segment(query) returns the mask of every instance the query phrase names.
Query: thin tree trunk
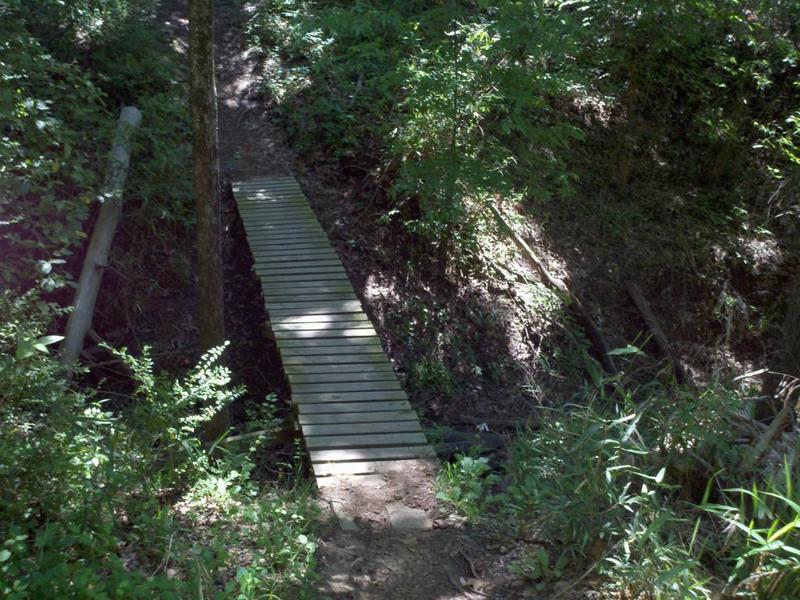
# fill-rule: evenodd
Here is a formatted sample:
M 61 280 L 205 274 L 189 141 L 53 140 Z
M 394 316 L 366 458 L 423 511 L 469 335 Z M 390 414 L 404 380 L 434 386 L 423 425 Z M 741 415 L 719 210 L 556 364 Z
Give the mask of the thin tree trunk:
M 194 180 L 195 186 L 197 231 L 198 317 L 201 349 L 206 350 L 225 343 L 222 266 L 221 261 L 221 224 L 219 198 L 219 169 L 217 151 L 217 116 L 214 59 L 213 28 L 213 0 L 189 0 L 189 30 L 190 104 L 192 120 Z M 205 426 L 206 440 L 216 439 L 227 430 L 230 424 L 229 410 L 225 409 Z
M 69 366 L 76 362 L 82 351 L 85 337 L 90 328 L 104 269 L 107 265 L 110 250 L 117 227 L 122 215 L 123 199 L 123 191 L 130 161 L 131 149 L 130 144 L 133 131 L 141 122 L 142 114 L 136 107 L 128 106 L 121 110 L 110 158 L 110 162 L 104 186 L 101 193 L 102 203 L 83 265 L 73 304 L 73 310 L 68 320 L 61 356 L 62 364 Z
M 601 359 L 602 364 L 607 372 L 613 375 L 618 373 L 617 369 L 606 340 L 594 322 L 588 310 L 580 299 L 570 289 L 565 282 L 552 275 L 546 268 L 542 260 L 537 256 L 526 242 L 518 235 L 496 207 L 490 204 L 489 208 L 503 233 L 515 244 L 522 253 L 534 266 L 546 287 L 555 292 L 560 294 L 569 309 L 579 321 Z
M 687 381 L 687 377 L 685 369 L 678 356 L 674 353 L 667 337 L 654 313 L 650 307 L 640 287 L 634 281 L 626 281 L 625 284 L 628 294 L 650 330 L 660 350 L 672 367 L 676 382 L 681 384 Z

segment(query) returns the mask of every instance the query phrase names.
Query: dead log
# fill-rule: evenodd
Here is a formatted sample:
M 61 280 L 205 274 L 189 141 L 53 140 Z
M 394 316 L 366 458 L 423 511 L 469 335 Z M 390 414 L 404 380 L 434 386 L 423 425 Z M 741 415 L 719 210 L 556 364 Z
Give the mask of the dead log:
M 660 325 L 660 323 L 651 309 L 640 287 L 635 283 L 631 281 L 625 281 L 626 290 L 634 305 L 642 317 L 645 323 L 650 330 L 661 352 L 670 363 L 674 373 L 675 379 L 678 383 L 684 383 L 687 379 L 685 368 L 678 357 L 673 352 L 669 341 Z
M 599 329 L 594 322 L 588 310 L 583 303 L 569 288 L 564 281 L 552 275 L 545 267 L 543 261 L 539 258 L 525 241 L 511 226 L 496 207 L 490 204 L 489 208 L 503 233 L 515 244 L 522 253 L 533 265 L 546 287 L 560 295 L 566 303 L 567 307 L 573 314 L 584 329 L 594 347 L 596 352 L 600 355 L 603 366 L 608 373 L 614 374 L 618 372 L 608 345 Z
M 108 263 L 108 257 L 117 226 L 121 218 L 123 201 L 123 191 L 130 161 L 132 132 L 141 124 L 142 114 L 136 107 L 129 106 L 123 108 L 120 115 L 114 139 L 107 176 L 100 197 L 102 204 L 82 268 L 73 304 L 73 309 L 68 320 L 60 361 L 65 365 L 72 365 L 81 354 L 85 337 L 91 326 L 93 313 L 104 269 Z

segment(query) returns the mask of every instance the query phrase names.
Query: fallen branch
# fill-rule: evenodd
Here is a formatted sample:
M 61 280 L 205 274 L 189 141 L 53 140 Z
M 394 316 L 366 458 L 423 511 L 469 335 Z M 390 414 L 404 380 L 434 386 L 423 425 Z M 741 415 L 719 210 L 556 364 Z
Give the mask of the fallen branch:
M 68 320 L 61 356 L 61 363 L 68 366 L 73 364 L 81 354 L 85 337 L 91 326 L 92 318 L 103 273 L 108 264 L 109 251 L 122 213 L 123 191 L 129 165 L 131 152 L 130 144 L 133 130 L 141 123 L 142 114 L 137 108 L 129 106 L 122 109 L 116 130 L 106 182 L 100 195 L 102 204 L 83 265 L 76 292 L 72 311 Z
M 791 405 L 787 402 L 766 430 L 761 436 L 745 460 L 745 468 L 753 467 L 761 458 L 767 450 L 778 433 L 783 427 L 790 414 L 791 410 Z
M 687 380 L 686 371 L 680 360 L 673 352 L 670 344 L 658 320 L 648 304 L 640 287 L 635 283 L 631 281 L 626 281 L 625 286 L 629 296 L 651 332 L 661 352 L 671 364 L 675 378 L 678 383 L 683 383 Z
M 588 310 L 583 303 L 569 288 L 565 282 L 550 273 L 539 258 L 521 236 L 519 236 L 496 207 L 489 203 L 489 208 L 503 233 L 516 245 L 521 252 L 533 265 L 546 287 L 559 294 L 566 302 L 567 306 L 578 320 L 600 356 L 603 366 L 608 373 L 616 374 L 618 370 L 610 353 L 610 349 L 599 329 L 594 322 Z

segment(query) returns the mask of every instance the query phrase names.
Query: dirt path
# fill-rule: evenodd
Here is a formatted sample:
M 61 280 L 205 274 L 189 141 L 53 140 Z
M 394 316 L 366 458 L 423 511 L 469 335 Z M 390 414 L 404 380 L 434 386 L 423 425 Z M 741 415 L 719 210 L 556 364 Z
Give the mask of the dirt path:
M 397 477 L 373 476 L 355 481 L 342 479 L 319 491 L 323 517 L 318 556 L 320 577 L 315 587 L 315 596 L 320 599 L 387 600 L 470 600 L 478 598 L 514 598 L 521 597 L 495 580 L 492 585 L 480 577 L 485 572 L 495 571 L 498 565 L 489 534 L 469 529 L 446 513 L 436 500 L 434 474 L 429 468 Z M 320 193 L 325 187 L 310 174 L 292 172 L 293 154 L 281 141 L 279 133 L 270 121 L 260 74 L 262 70 L 257 55 L 247 49 L 244 38 L 244 12 L 233 3 L 220 0 L 215 4 L 217 57 L 217 77 L 220 159 L 223 186 L 228 186 L 231 181 L 248 177 L 292 174 L 297 177 L 318 214 L 331 213 L 330 194 Z M 167 0 L 162 4 L 161 17 L 172 30 L 185 52 L 187 35 L 186 0 Z M 388 504 L 424 517 L 423 529 L 397 529 L 397 514 L 387 510 Z M 274 374 L 266 374 L 265 379 L 275 379 Z
M 351 598 L 361 600 L 451 599 L 455 600 L 485 597 L 467 592 L 465 587 L 476 583 L 481 556 L 486 554 L 484 543 L 476 541 L 476 532 L 469 532 L 441 512 L 435 498 L 434 475 L 430 468 L 398 478 L 373 477 L 356 481 L 340 480 L 333 486 L 321 491 L 320 498 L 324 516 L 318 557 L 320 578 L 314 589 L 317 598 Z M 235 180 L 255 176 L 295 174 L 318 211 L 326 212 L 317 202 L 325 202 L 313 192 L 321 186 L 312 177 L 292 172 L 293 155 L 282 143 L 278 133 L 270 120 L 259 75 L 260 67 L 257 57 L 247 50 L 244 40 L 244 15 L 234 2 L 216 1 L 217 85 L 219 116 L 220 163 L 223 187 Z M 186 0 L 168 0 L 163 3 L 161 15 L 185 51 L 187 35 Z M 387 504 L 407 508 L 425 516 L 426 530 L 393 529 Z M 344 517 L 346 532 L 336 514 Z M 252 323 L 252 328 L 260 328 L 261 323 Z M 265 379 L 275 379 L 274 374 L 267 374 Z
M 336 483 L 320 491 L 320 500 L 325 516 L 319 551 L 320 579 L 315 587 L 318 598 L 351 598 L 360 600 L 441 599 L 469 598 L 458 593 L 459 580 L 473 576 L 464 557 L 475 553 L 471 540 L 461 531 L 444 526 L 436 505 L 433 474 L 431 470 L 420 469 L 417 473 L 400 478 L 379 476 L 358 480 L 337 479 Z M 227 2 L 217 2 L 216 27 L 220 141 L 220 162 L 225 182 L 255 176 L 291 174 L 292 153 L 281 144 L 267 113 L 257 57 L 247 49 L 243 39 L 243 14 Z M 414 511 L 424 511 L 429 524 L 439 526 L 428 531 L 392 529 L 386 506 L 394 501 Z M 314 182 L 298 176 L 307 191 L 315 189 Z M 316 199 L 312 192 L 309 196 L 313 205 Z M 335 513 L 343 517 L 341 523 Z M 343 530 L 342 522 L 350 531 Z

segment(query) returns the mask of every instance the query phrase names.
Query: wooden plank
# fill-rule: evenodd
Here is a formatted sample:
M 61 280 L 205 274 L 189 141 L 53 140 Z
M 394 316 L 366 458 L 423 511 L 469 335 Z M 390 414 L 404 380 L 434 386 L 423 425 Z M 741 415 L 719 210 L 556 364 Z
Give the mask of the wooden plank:
M 253 185 L 245 185 L 233 189 L 234 195 L 238 203 L 246 202 L 255 199 L 267 198 L 277 196 L 277 197 L 286 196 L 297 197 L 301 199 L 308 205 L 308 203 L 302 191 L 298 188 L 283 187 L 267 188 L 263 186 Z
M 407 413 L 411 416 L 406 420 L 398 420 L 356 423 L 331 423 L 327 424 L 309 423 L 302 425 L 302 431 L 305 436 L 325 436 L 371 434 L 376 433 L 405 433 L 414 432 L 423 433 L 415 413 Z M 385 413 L 373 413 L 380 415 Z
M 353 404 L 361 402 L 374 403 L 385 401 L 395 401 L 406 400 L 407 396 L 401 389 L 383 390 L 371 388 L 358 390 L 332 390 L 296 391 L 293 386 L 292 400 L 296 404 L 312 404 L 339 403 L 344 402 Z M 375 410 L 372 406 L 366 407 L 361 406 L 363 410 Z
M 367 328 L 326 329 L 306 330 L 284 330 L 274 329 L 276 337 L 282 340 L 305 339 L 346 339 L 370 337 L 376 336 L 375 330 L 371 327 Z
M 274 224 L 266 223 L 252 224 L 245 227 L 248 236 L 258 234 L 270 235 L 279 234 L 286 236 L 293 232 L 313 233 L 319 235 L 325 235 L 323 229 L 316 221 L 307 223 L 299 220 L 292 223 L 278 223 Z
M 361 413 L 361 411 L 370 412 L 393 412 L 402 411 L 406 412 L 412 409 L 407 401 L 388 401 L 384 402 L 372 402 L 367 408 L 363 403 L 355 402 L 325 403 L 323 404 L 300 404 L 297 406 L 299 414 L 321 414 L 344 413 Z
M 279 250 L 262 251 L 257 248 L 252 248 L 252 254 L 256 261 L 267 263 L 284 262 L 293 263 L 323 260 L 334 258 L 340 261 L 341 265 L 341 259 L 334 253 L 328 250 L 320 249 L 295 250 L 295 249 L 281 247 Z
M 245 205 L 239 204 L 239 213 L 251 221 L 275 222 L 275 220 L 296 219 L 300 219 L 313 220 L 316 224 L 318 221 L 316 215 L 308 206 L 301 203 L 284 203 L 268 202 L 259 204 Z
M 248 235 L 248 243 L 252 251 L 261 250 L 266 250 L 278 252 L 289 252 L 296 249 L 320 248 L 327 251 L 331 247 L 328 238 L 318 233 L 311 234 L 284 236 L 256 234 Z
M 318 450 L 338 448 L 357 449 L 357 448 L 368 449 L 384 447 L 419 446 L 427 444 L 427 440 L 422 432 L 403 432 L 401 433 L 380 433 L 345 435 L 321 436 L 306 436 L 306 445 L 309 450 Z
M 303 199 L 277 198 L 264 197 L 247 201 L 237 201 L 237 209 L 243 221 L 247 220 L 252 221 L 259 211 L 284 211 L 289 212 L 294 210 L 303 211 L 310 211 L 307 204 Z
M 280 252 L 264 252 L 256 249 L 251 253 L 260 261 L 273 263 L 278 262 L 304 262 L 330 259 L 335 258 L 339 260 L 337 256 L 329 250 L 316 249 L 304 251 L 281 250 Z
M 279 348 L 283 357 L 302 357 L 319 359 L 321 362 L 323 356 L 329 356 L 333 354 L 340 355 L 344 357 L 348 355 L 366 355 L 371 354 L 381 356 L 385 361 L 385 355 L 381 346 L 355 346 L 354 345 L 337 347 L 321 346 Z
M 307 216 L 299 215 L 291 215 L 288 213 L 284 216 L 274 216 L 264 215 L 258 216 L 250 221 L 249 225 L 245 223 L 246 230 L 250 231 L 275 230 L 297 228 L 305 228 L 315 230 L 322 228 L 316 218 L 312 215 Z
M 301 188 L 293 178 L 288 177 L 284 180 L 280 180 L 269 178 L 237 182 L 235 183 L 234 191 L 241 190 L 253 189 L 269 191 L 288 189 L 296 190 L 302 194 Z
M 330 245 L 329 241 L 322 228 L 315 228 L 298 226 L 294 226 L 287 228 L 277 228 L 266 226 L 255 229 L 246 229 L 247 240 L 256 245 L 261 242 L 283 244 L 298 241 L 316 241 L 323 242 Z
M 233 189 L 237 202 L 245 202 L 254 198 L 258 199 L 263 197 L 282 196 L 300 197 L 308 206 L 308 203 L 301 189 L 296 187 L 285 187 L 283 186 L 271 188 L 257 185 L 243 185 Z
M 271 318 L 276 318 L 280 317 L 306 315 L 310 315 L 326 313 L 339 313 L 343 314 L 350 313 L 358 313 L 362 311 L 354 306 L 355 303 L 348 303 L 345 301 L 346 306 L 336 307 L 329 305 L 305 308 L 281 309 L 274 309 L 270 310 L 268 305 L 266 308 Z
M 300 316 L 291 316 L 274 319 L 272 321 L 273 324 L 290 324 L 313 323 L 319 322 L 322 323 L 329 323 L 366 322 L 371 326 L 367 316 L 362 312 L 358 313 L 330 314 L 298 315 Z
M 363 346 L 375 346 L 382 348 L 378 337 L 370 338 L 348 339 L 337 340 L 325 339 L 312 339 L 306 340 L 302 339 L 296 340 L 286 340 L 281 344 L 282 349 L 297 348 L 308 348 L 326 346 L 348 347 Z M 331 350 L 334 354 L 341 350 Z
M 284 369 L 289 376 L 312 374 L 335 373 L 376 373 L 389 372 L 394 373 L 393 366 L 387 361 L 379 363 L 353 364 L 317 364 L 295 365 L 285 365 Z
M 269 198 L 246 200 L 237 202 L 237 206 L 240 214 L 253 215 L 258 215 L 262 211 L 267 211 L 271 213 L 277 211 L 281 211 L 287 214 L 316 215 L 314 212 L 302 198 L 294 199 L 289 198 L 283 199 Z
M 333 270 L 336 272 L 345 273 L 341 261 L 335 257 L 331 257 L 302 262 L 279 262 L 277 263 L 263 262 L 255 264 L 255 271 L 259 274 L 263 274 L 268 278 L 269 274 L 273 273 L 277 274 L 290 273 L 310 273 L 319 272 L 319 269 L 327 270 Z
M 351 330 L 356 329 L 374 331 L 370 322 L 362 320 L 346 321 L 310 321 L 283 323 L 284 322 L 272 322 L 272 328 L 276 331 L 300 331 L 323 330 Z
M 393 371 L 380 371 L 366 372 L 368 371 L 354 372 L 326 373 L 300 373 L 294 372 L 288 375 L 293 389 L 299 384 L 316 383 L 357 382 L 382 381 L 380 380 L 396 381 L 396 376 Z
M 430 446 L 424 445 L 409 446 L 378 448 L 344 449 L 318 450 L 311 450 L 309 454 L 312 463 L 360 461 L 387 460 L 402 458 L 415 458 L 434 457 L 435 454 Z
M 273 276 L 278 277 L 286 275 L 292 276 L 295 275 L 333 275 L 346 276 L 345 272 L 341 265 L 324 265 L 304 267 L 290 267 L 284 268 L 260 266 L 256 265 L 254 270 L 258 275 L 263 276 L 264 280 L 269 283 Z
M 264 294 L 267 306 L 276 303 L 281 303 L 303 301 L 358 301 L 358 298 L 351 292 L 325 293 L 317 293 L 313 288 L 309 288 L 304 291 L 298 291 L 291 295 L 278 295 Z M 322 325 L 319 329 L 326 329 L 325 323 L 316 322 Z
M 415 459 L 386 460 L 378 461 L 365 461 L 334 463 L 324 463 L 311 465 L 317 478 L 325 479 L 329 477 L 348 475 L 366 475 L 382 473 L 400 472 L 407 471 L 410 465 L 415 465 L 422 461 L 429 463 L 433 468 L 438 468 L 438 461 L 433 458 L 422 459 L 419 458 Z
M 267 276 L 271 273 L 279 274 L 288 273 L 312 273 L 319 269 L 332 269 L 340 273 L 344 274 L 345 272 L 341 262 L 334 254 L 332 256 L 315 260 L 310 262 L 283 263 L 256 262 L 253 269 L 259 274 L 263 274 Z
M 308 225 L 315 228 L 320 226 L 319 222 L 314 214 L 310 212 L 307 213 L 289 210 L 280 212 L 269 209 L 253 209 L 253 212 L 240 212 L 246 227 L 246 229 L 249 221 L 249 228 L 252 229 L 264 226 L 282 226 L 292 224 Z
M 323 401 L 322 397 L 328 397 L 334 400 L 358 400 L 352 394 L 357 393 L 362 394 L 371 399 L 386 391 L 397 392 L 397 399 L 405 397 L 399 382 L 395 380 L 383 380 L 347 382 L 295 384 L 291 385 L 294 401 L 299 403 L 301 398 L 310 398 L 315 394 L 319 394 L 315 401 Z
M 302 214 L 315 214 L 313 210 L 301 195 L 293 194 L 271 194 L 259 193 L 255 195 L 244 196 L 237 200 L 237 207 L 240 213 L 245 212 L 249 214 L 261 210 L 280 210 L 289 211 L 294 210 Z
M 260 193 L 237 199 L 237 209 L 241 215 L 251 214 L 255 211 L 262 210 L 283 209 L 287 210 L 292 209 L 296 209 L 299 211 L 309 211 L 313 213 L 307 203 L 302 197 L 295 194 L 290 194 L 280 195 Z
M 359 360 L 360 355 L 343 355 L 344 360 L 335 362 L 322 362 L 318 360 L 319 357 L 311 357 L 305 362 L 284 362 L 284 368 L 287 374 L 301 374 L 306 373 L 310 374 L 331 373 L 360 372 L 394 372 L 394 366 L 384 357 L 380 360 Z M 298 359 L 303 357 L 292 357 L 293 360 Z M 366 357 L 371 355 L 362 355 Z
M 271 242 L 249 239 L 249 244 L 252 254 L 255 256 L 262 252 L 274 254 L 289 254 L 297 252 L 312 252 L 316 253 L 329 252 L 330 248 L 330 244 L 328 239 L 295 239 Z M 334 257 L 339 255 L 333 253 Z
M 371 423 L 397 423 L 402 424 L 410 421 L 414 424 L 419 425 L 418 417 L 413 410 L 400 410 L 377 412 L 359 412 L 324 414 L 302 414 L 298 415 L 298 420 L 301 426 L 320 425 L 358 425 L 362 424 L 366 427 L 372 427 Z
M 262 287 L 269 289 L 276 289 L 280 285 L 291 289 L 304 287 L 311 288 L 318 286 L 341 285 L 350 284 L 345 274 L 321 274 L 313 277 L 306 275 L 274 275 L 270 277 L 268 281 L 262 280 Z
M 363 364 L 373 364 L 385 362 L 388 358 L 381 352 L 352 354 L 340 354 L 332 355 L 326 352 L 321 355 L 289 355 L 283 354 L 282 359 L 283 364 L 289 366 L 310 365 L 308 364 L 319 365 Z
M 298 306 L 291 308 L 277 308 L 273 305 L 271 309 L 267 305 L 267 310 L 272 317 L 283 317 L 288 316 L 336 313 L 357 313 L 362 311 L 359 307 L 360 303 L 349 301 L 332 301 L 321 303 L 317 306 L 310 306 L 304 307 Z
M 315 248 L 321 248 L 327 251 L 332 248 L 330 241 L 326 235 L 318 233 L 311 234 L 288 236 L 278 236 L 274 234 L 272 236 L 256 235 L 248 235 L 248 241 L 252 249 L 263 249 L 273 251 L 279 251 L 310 247 Z
M 321 300 L 307 301 L 285 302 L 268 302 L 267 307 L 268 311 L 285 312 L 308 315 L 322 312 L 329 314 L 352 312 L 362 312 L 361 302 L 357 300 Z

